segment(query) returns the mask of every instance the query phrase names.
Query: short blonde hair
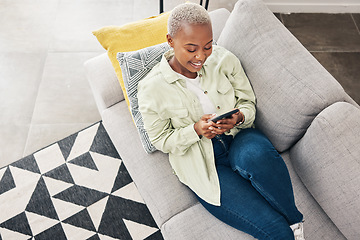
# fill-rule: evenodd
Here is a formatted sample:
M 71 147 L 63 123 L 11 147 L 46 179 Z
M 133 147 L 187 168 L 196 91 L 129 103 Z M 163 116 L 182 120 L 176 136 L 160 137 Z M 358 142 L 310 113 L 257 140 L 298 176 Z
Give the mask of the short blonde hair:
M 168 22 L 168 34 L 173 38 L 176 34 L 181 28 L 183 23 L 196 24 L 211 24 L 211 20 L 209 15 L 206 9 L 200 5 L 195 3 L 185 3 L 179 5 L 173 9 L 169 17 Z

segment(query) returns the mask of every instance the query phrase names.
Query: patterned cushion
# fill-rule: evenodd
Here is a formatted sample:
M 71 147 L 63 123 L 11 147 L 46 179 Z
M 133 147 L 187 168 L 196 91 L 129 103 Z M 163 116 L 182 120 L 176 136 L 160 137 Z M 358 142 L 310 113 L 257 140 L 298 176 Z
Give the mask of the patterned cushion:
M 167 27 L 167 22 L 170 12 L 166 12 L 157 16 L 148 18 L 120 26 L 105 26 L 93 32 L 99 42 L 107 51 L 108 55 L 124 93 L 124 98 L 129 106 L 129 101 L 125 91 L 124 81 L 122 77 L 122 72 L 116 58 L 118 52 L 122 52 L 133 51 L 158 44 L 166 41 Z
M 170 49 L 169 45 L 165 42 L 165 43 L 160 44 L 135 51 L 131 52 L 121 52 L 117 53 L 117 58 L 120 64 L 122 72 L 125 87 L 129 100 L 131 113 L 134 121 L 137 128 L 144 148 L 147 153 L 151 153 L 157 150 L 151 143 L 148 136 L 144 126 L 141 114 L 139 111 L 137 93 L 138 82 L 144 78 L 157 63 L 159 63 L 162 57 L 163 53 Z

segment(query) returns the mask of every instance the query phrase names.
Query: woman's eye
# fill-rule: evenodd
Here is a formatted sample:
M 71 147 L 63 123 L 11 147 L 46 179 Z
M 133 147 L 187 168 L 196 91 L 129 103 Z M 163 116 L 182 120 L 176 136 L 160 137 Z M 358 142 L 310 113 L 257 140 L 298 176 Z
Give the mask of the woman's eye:
M 209 50 L 213 47 L 211 46 L 207 48 L 203 48 L 206 50 Z
M 188 52 L 193 53 L 197 50 L 188 50 Z

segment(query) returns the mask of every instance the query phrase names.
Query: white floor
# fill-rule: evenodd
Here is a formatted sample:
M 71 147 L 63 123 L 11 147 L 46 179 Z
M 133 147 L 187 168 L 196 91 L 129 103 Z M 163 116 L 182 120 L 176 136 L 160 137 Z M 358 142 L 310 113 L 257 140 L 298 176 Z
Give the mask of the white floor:
M 101 119 L 97 109 L 90 88 L 85 75 L 83 64 L 86 60 L 105 52 L 91 32 L 104 26 L 111 25 L 120 25 L 159 14 L 159 0 L 0 0 L 0 168 L 86 127 Z M 211 0 L 209 6 L 209 11 L 222 7 L 231 10 L 237 0 Z M 185 0 L 164 0 L 165 11 L 169 10 Z

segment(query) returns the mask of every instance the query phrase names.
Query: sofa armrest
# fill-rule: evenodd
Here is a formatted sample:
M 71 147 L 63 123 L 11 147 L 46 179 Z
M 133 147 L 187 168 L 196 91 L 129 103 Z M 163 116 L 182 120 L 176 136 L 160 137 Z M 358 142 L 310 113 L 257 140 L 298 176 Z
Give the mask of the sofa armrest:
M 357 226 L 360 221 L 360 137 L 360 110 L 349 103 L 339 102 L 330 106 L 320 113 L 314 120 L 303 137 L 290 151 L 292 161 L 297 173 L 309 191 L 347 239 L 357 239 L 360 234 L 360 228 Z
M 88 60 L 84 64 L 88 80 L 90 84 L 96 103 L 100 113 L 105 109 L 119 102 L 124 100 L 124 96 L 119 82 L 116 76 L 115 72 L 109 59 L 107 53 L 104 53 Z

